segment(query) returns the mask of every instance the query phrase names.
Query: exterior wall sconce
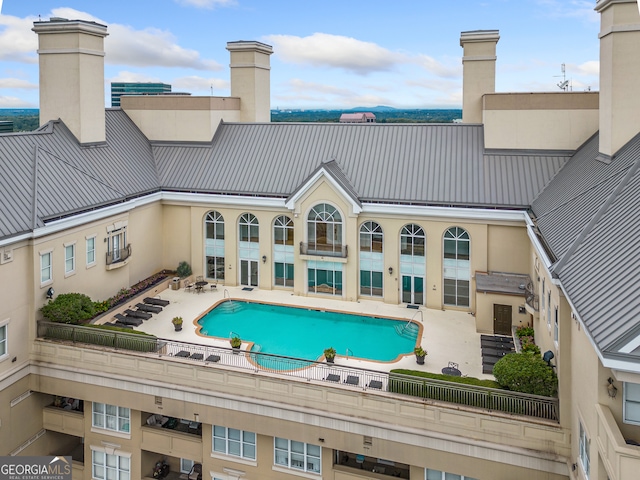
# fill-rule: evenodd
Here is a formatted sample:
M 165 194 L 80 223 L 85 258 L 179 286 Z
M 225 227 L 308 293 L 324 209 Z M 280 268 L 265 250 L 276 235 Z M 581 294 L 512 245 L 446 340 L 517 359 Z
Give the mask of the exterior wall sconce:
M 55 293 L 54 289 L 51 287 L 49 287 L 46 292 L 46 299 L 50 299 L 49 300 L 53 299 L 53 296 Z
M 392 275 L 393 273 L 393 267 L 389 267 L 388 269 L 389 275 Z
M 615 398 L 617 394 L 618 389 L 617 388 L 614 384 L 614 379 L 610 376 L 607 381 L 608 381 L 607 390 L 608 396 L 611 398 Z
M 266 263 L 267 259 L 267 257 L 268 256 L 264 255 L 263 254 L 262 259 L 263 264 Z

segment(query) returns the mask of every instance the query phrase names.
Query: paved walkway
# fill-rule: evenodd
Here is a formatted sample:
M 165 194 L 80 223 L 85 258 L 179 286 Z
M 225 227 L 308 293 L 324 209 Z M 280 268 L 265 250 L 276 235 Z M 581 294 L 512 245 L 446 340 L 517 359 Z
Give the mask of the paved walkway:
M 223 299 L 225 290 L 231 298 L 340 311 L 347 313 L 357 313 L 419 321 L 423 323 L 423 336 L 421 344 L 428 353 L 423 366 L 417 365 L 413 353 L 393 363 L 384 363 L 346 358 L 338 353 L 335 364 L 380 371 L 386 371 L 397 368 L 420 370 L 437 373 L 450 362 L 456 362 L 464 376 L 493 379 L 492 375 L 483 374 L 480 341 L 480 334 L 476 333 L 474 316 L 464 312 L 428 309 L 423 307 L 419 310 L 409 309 L 402 305 L 391 305 L 376 301 L 366 300 L 351 302 L 326 298 L 297 296 L 287 291 L 275 290 L 271 291 L 256 289 L 247 292 L 240 287 L 226 287 L 218 285 L 217 291 L 211 291 L 207 286 L 202 293 L 168 289 L 160 293 L 160 297 L 171 302 L 161 313 L 154 315 L 136 329 L 167 339 L 229 348 L 229 341 L 203 337 L 196 335 L 195 320 L 210 309 L 212 305 Z M 176 333 L 170 319 L 176 316 L 181 316 L 184 322 L 182 331 Z M 104 322 L 112 320 L 107 317 Z

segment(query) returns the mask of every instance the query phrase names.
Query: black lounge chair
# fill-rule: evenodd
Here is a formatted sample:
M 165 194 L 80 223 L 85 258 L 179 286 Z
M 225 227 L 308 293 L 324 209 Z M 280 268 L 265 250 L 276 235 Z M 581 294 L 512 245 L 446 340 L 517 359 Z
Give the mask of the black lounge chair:
M 149 313 L 127 309 L 124 313 L 129 317 L 139 318 L 140 319 L 147 320 L 151 318 L 153 316 Z
M 118 323 L 121 323 L 125 325 L 135 326 L 139 326 L 143 323 L 142 319 L 129 316 L 127 316 L 120 314 L 113 315 L 116 319 Z
M 133 327 L 129 325 L 124 324 L 119 322 L 107 322 L 102 325 L 118 327 L 121 328 L 132 329 Z
M 196 360 L 202 360 L 204 357 L 205 356 L 201 353 L 193 353 L 189 358 Z
M 382 389 L 383 384 L 382 381 L 376 380 L 371 380 L 368 386 L 369 388 L 378 389 Z
M 205 361 L 207 362 L 211 362 L 216 363 L 214 362 L 219 362 L 221 358 L 219 355 L 216 355 L 212 354 L 207 357 Z
M 162 307 L 158 306 L 154 306 L 141 303 L 138 303 L 136 306 L 139 311 L 141 311 L 149 313 L 159 313 L 162 311 Z
M 190 352 L 182 350 L 182 351 L 179 352 L 175 354 L 176 357 L 180 357 L 187 358 L 190 356 Z
M 329 374 L 325 379 L 325 380 L 335 382 L 339 382 L 340 380 L 340 375 L 334 374 Z
M 345 381 L 346 384 L 354 385 L 358 385 L 359 383 L 359 377 L 354 375 L 348 375 L 346 380 Z
M 146 304 L 150 305 L 154 305 L 163 307 L 168 306 L 170 302 L 167 300 L 163 300 L 158 298 L 148 297 L 147 297 L 142 301 Z

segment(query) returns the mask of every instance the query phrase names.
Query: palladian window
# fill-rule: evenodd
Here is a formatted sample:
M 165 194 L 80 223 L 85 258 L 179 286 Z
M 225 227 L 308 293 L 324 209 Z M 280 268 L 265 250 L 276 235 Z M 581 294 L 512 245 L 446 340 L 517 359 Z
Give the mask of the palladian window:
M 315 206 L 311 209 L 307 218 L 307 232 L 308 242 L 306 246 L 304 244 L 301 253 L 306 254 L 346 257 L 346 248 L 342 243 L 343 228 L 341 215 L 336 208 L 328 204 L 323 203 Z
M 383 296 L 383 234 L 381 226 L 377 222 L 369 221 L 363 223 L 360 229 L 360 249 L 359 253 L 360 271 L 360 294 L 371 296 Z
M 245 213 L 239 218 L 239 248 L 238 248 L 240 264 L 240 284 L 247 286 L 258 286 L 259 260 L 259 224 L 257 219 L 253 214 Z
M 469 303 L 470 287 L 470 239 L 467 231 L 459 227 L 452 227 L 445 232 L 443 249 L 444 253 L 443 265 L 444 279 L 444 304 L 454 306 L 467 307 L 471 304 Z
M 225 274 L 225 243 L 224 220 L 223 216 L 218 211 L 210 211 L 205 218 L 205 245 L 206 267 L 206 277 L 224 282 Z
M 274 281 L 275 285 L 282 286 L 293 287 L 294 277 L 294 232 L 292 219 L 285 214 L 276 218 L 274 225 L 274 249 L 273 254 L 274 260 Z

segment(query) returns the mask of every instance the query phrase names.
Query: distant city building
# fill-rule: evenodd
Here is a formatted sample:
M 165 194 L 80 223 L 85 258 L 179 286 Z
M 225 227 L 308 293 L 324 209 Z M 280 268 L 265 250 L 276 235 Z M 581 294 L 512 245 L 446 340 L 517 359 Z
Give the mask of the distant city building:
M 359 112 L 355 113 L 343 113 L 340 118 L 339 123 L 376 123 L 376 116 L 371 112 Z
M 160 95 L 171 94 L 172 87 L 170 84 L 158 83 L 123 82 L 111 82 L 111 107 L 120 107 L 120 97 L 123 95 Z
M 13 121 L 0 121 L 0 133 L 9 133 L 13 132 L 14 124 L 13 126 Z

